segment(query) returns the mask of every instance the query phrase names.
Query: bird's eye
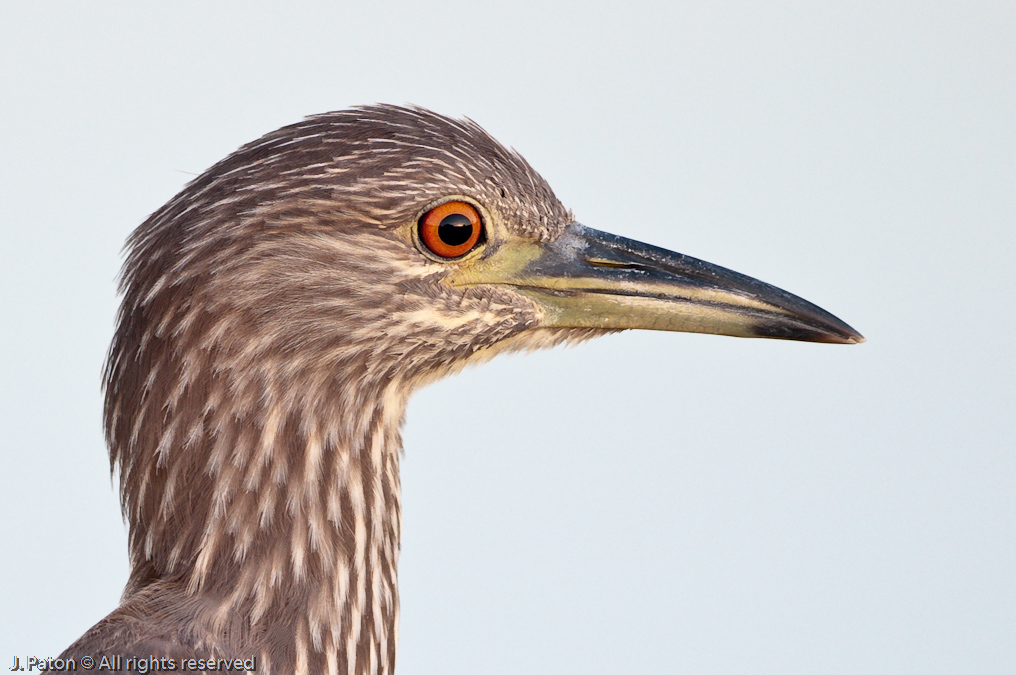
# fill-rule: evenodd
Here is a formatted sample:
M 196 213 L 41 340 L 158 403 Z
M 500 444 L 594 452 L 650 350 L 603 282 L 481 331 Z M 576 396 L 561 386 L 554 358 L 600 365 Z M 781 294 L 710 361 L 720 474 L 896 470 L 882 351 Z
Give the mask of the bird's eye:
M 450 201 L 433 208 L 422 216 L 419 222 L 419 237 L 424 246 L 434 254 L 442 258 L 449 259 L 461 257 L 477 246 L 481 242 L 483 235 L 483 224 L 477 209 L 471 204 L 460 201 Z

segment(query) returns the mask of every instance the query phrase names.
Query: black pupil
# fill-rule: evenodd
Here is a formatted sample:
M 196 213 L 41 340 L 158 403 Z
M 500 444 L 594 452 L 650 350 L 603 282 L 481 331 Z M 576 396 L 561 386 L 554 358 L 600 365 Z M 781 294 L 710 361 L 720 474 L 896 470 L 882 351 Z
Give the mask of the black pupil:
M 444 217 L 438 226 L 438 236 L 443 243 L 449 246 L 456 247 L 466 243 L 472 235 L 473 231 L 473 225 L 469 218 L 463 214 L 453 213 Z

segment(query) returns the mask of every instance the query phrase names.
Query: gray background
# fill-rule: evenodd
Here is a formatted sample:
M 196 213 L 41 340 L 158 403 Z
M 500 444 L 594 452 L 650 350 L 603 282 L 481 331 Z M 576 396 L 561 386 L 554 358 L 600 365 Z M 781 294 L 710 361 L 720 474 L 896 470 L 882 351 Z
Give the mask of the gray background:
M 480 2 L 337 4 L 4 2 L 0 7 L 0 289 L 0 450 L 3 460 L 0 659 L 8 669 L 14 655 L 54 655 L 115 606 L 126 575 L 125 538 L 100 433 L 100 367 L 112 330 L 120 246 L 129 232 L 192 177 L 246 141 L 312 113 L 378 101 L 420 104 L 450 115 L 468 115 L 529 158 L 582 223 L 714 261 L 796 292 L 842 317 L 870 339 L 854 347 L 644 332 L 624 333 L 569 349 L 503 358 L 421 391 L 410 403 L 405 438 L 400 673 L 1016 673 L 1016 318 L 1016 6 L 1011 2 L 676 3 Z

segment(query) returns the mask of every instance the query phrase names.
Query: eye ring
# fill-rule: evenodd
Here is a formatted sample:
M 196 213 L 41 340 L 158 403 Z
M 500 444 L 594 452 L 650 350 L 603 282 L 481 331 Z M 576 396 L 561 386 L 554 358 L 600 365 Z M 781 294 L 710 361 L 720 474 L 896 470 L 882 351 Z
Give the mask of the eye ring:
M 457 200 L 453 200 L 441 204 L 431 209 L 420 217 L 418 225 L 419 240 L 428 251 L 441 259 L 450 260 L 460 258 L 478 246 L 484 239 L 485 234 L 483 221 L 477 208 L 468 202 Z

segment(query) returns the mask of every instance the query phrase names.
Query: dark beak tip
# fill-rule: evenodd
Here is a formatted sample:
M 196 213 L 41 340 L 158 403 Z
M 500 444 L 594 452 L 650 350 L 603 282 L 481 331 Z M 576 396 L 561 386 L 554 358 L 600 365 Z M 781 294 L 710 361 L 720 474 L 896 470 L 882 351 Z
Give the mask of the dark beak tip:
M 805 323 L 801 322 L 763 321 L 754 327 L 753 336 L 757 337 L 830 344 L 858 344 L 866 342 L 866 338 L 849 326 L 841 322 Z
M 827 339 L 822 341 L 829 343 L 844 344 L 860 344 L 866 342 L 866 338 L 854 329 L 847 327 L 845 331 L 842 329 L 826 333 Z
M 840 321 L 841 325 L 838 331 L 842 344 L 860 344 L 866 342 L 866 338 L 856 330 L 850 326 Z
M 860 344 L 866 342 L 866 338 L 858 332 L 852 329 L 845 331 L 838 331 L 835 333 L 828 334 L 831 339 L 825 340 L 830 343 L 845 344 Z

